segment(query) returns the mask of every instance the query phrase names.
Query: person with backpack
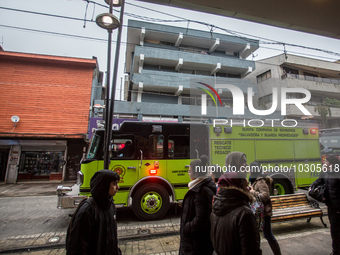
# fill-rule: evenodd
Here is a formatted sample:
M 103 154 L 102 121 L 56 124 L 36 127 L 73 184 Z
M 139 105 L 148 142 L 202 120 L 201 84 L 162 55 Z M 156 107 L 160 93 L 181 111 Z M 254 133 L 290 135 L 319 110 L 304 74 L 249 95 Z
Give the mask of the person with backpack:
M 250 189 L 250 193 L 256 198 L 261 200 L 263 204 L 264 208 L 263 219 L 263 232 L 264 236 L 267 240 L 270 247 L 274 255 L 281 255 L 280 247 L 275 237 L 272 232 L 271 227 L 272 205 L 270 197 L 270 190 L 272 189 L 273 179 L 266 175 L 262 174 L 262 170 L 261 166 L 259 166 L 257 162 L 252 162 L 250 165 L 250 174 L 249 181 L 251 184 Z
M 118 248 L 117 235 L 116 210 L 112 197 L 117 193 L 119 188 L 118 183 L 120 179 L 119 175 L 115 172 L 108 170 L 100 170 L 93 175 L 90 182 L 91 193 L 92 197 L 81 202 L 73 216 L 67 231 L 66 244 L 67 255 L 87 254 L 92 255 L 120 255 L 122 251 Z
M 245 153 L 235 151 L 227 155 L 225 161 L 225 165 L 230 171 L 226 172 L 219 178 L 217 195 L 214 197 L 212 211 L 210 218 L 211 220 L 211 238 L 214 250 L 213 255 L 223 255 L 227 254 L 234 255 L 261 255 L 262 251 L 260 247 L 260 236 L 255 217 L 251 210 L 249 205 L 253 200 L 253 196 L 249 193 L 248 186 L 248 182 L 246 178 L 246 174 L 242 169 L 248 165 Z
M 212 244 L 210 238 L 210 216 L 212 203 L 212 199 L 216 192 L 216 187 L 214 182 L 210 176 L 207 170 L 208 157 L 203 154 L 199 160 L 195 160 L 190 163 L 188 174 L 191 180 L 188 184 L 189 190 L 186 194 L 183 200 L 182 210 L 180 222 L 180 240 L 179 255 L 211 255 L 213 251 Z

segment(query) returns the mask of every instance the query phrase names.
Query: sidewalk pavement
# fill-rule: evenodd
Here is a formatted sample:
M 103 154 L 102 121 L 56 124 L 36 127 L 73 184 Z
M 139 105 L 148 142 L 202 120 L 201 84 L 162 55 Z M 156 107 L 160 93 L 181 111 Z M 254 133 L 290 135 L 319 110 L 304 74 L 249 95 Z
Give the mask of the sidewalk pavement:
M 331 239 L 329 231 L 329 228 L 323 228 L 320 222 L 315 222 L 314 225 L 319 225 L 314 230 L 308 231 L 297 232 L 281 235 L 278 234 L 279 231 L 287 228 L 287 224 L 281 223 L 273 224 L 274 233 L 280 245 L 281 249 L 282 255 L 328 255 L 331 251 Z M 123 240 L 119 237 L 119 246 L 121 249 L 123 255 L 140 255 L 144 254 L 151 255 L 178 255 L 179 243 L 179 235 L 177 235 L 154 237 L 156 238 L 151 238 L 131 240 Z M 10 254 L 28 254 L 45 255 L 50 254 L 62 255 L 66 254 L 64 246 L 61 242 L 60 245 L 42 250 L 22 251 L 13 252 Z M 272 252 L 267 242 L 261 234 L 261 248 L 263 252 L 263 255 L 271 255 Z M 297 224 L 299 229 L 304 224 L 308 224 L 303 220 L 298 220 L 288 223 L 294 228 Z M 158 227 L 157 231 L 164 231 L 164 227 Z M 325 222 L 329 223 L 325 216 Z M 120 233 L 127 232 L 121 230 Z
M 156 255 L 169 255 L 178 254 L 179 242 L 179 218 L 169 220 L 165 219 L 161 221 L 153 222 L 139 222 L 135 225 L 128 223 L 122 223 L 118 222 L 118 231 L 119 245 L 124 255 L 137 255 L 141 254 Z M 310 223 L 306 223 L 306 220 L 299 220 L 277 223 L 272 225 L 273 232 L 280 244 L 283 255 L 328 255 L 331 251 L 331 241 L 328 217 L 324 215 L 323 219 L 329 228 L 324 228 L 318 218 L 313 218 Z M 64 247 L 64 243 L 66 238 L 66 231 L 62 231 L 58 233 L 44 233 L 40 235 L 8 237 L 0 241 L 0 253 L 4 253 L 4 250 L 11 248 L 14 252 L 10 254 L 66 254 Z M 0 184 L 0 197 L 23 196 L 56 195 L 56 189 L 58 185 L 73 186 L 74 182 L 63 183 L 62 182 L 44 182 L 9 184 Z M 266 240 L 261 235 L 261 246 L 264 255 L 272 254 L 269 246 Z M 45 249 L 28 251 L 29 248 L 33 248 L 35 246 L 45 246 Z M 59 238 L 56 243 L 50 243 L 49 240 L 55 237 Z M 325 206 L 321 206 L 326 215 Z
M 0 183 L 0 197 L 9 197 L 32 196 L 56 195 L 57 186 L 59 185 L 63 185 L 69 187 L 70 187 L 76 183 L 76 181 L 68 181 L 64 182 L 60 181 L 31 181 L 29 182 L 19 182 L 15 184 L 8 184 Z

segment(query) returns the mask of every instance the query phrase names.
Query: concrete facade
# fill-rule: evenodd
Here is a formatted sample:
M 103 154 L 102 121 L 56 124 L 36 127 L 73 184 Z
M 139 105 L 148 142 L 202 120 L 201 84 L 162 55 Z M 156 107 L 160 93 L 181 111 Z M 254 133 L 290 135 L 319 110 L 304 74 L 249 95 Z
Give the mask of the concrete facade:
M 273 88 L 278 88 L 278 104 L 277 109 L 281 111 L 281 88 L 300 88 L 307 89 L 311 94 L 311 98 L 308 102 L 304 104 L 305 108 L 310 112 L 312 116 L 306 116 L 294 105 L 288 105 L 285 118 L 294 119 L 311 119 L 321 124 L 321 117 L 316 108 L 319 105 L 328 105 L 323 101 L 327 98 L 335 100 L 340 100 L 340 62 L 331 62 L 298 56 L 283 54 L 256 62 L 256 69 L 246 78 L 250 78 L 253 83 L 257 83 L 258 93 L 254 101 L 264 100 L 267 108 L 269 109 L 273 100 Z M 331 112 L 331 116 L 327 116 L 328 123 L 326 127 L 340 127 L 340 110 L 339 106 L 333 105 L 329 105 Z M 302 94 L 292 93 L 287 95 L 287 98 L 301 98 L 306 97 Z

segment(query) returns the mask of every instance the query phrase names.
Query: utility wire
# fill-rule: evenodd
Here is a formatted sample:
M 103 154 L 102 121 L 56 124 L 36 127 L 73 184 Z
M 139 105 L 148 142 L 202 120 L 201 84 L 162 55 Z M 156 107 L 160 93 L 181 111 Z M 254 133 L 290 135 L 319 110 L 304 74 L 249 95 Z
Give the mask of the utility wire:
M 261 42 L 260 40 L 260 43 L 267 44 L 286 45 L 287 46 L 300 47 L 300 48 L 318 51 L 337 56 L 340 56 L 340 53 L 338 53 L 331 51 L 305 46 L 287 43 L 285 43 L 270 39 L 262 37 L 252 35 L 227 29 L 211 24 L 199 21 L 185 19 L 186 22 L 191 22 L 200 24 L 208 26 L 212 31 L 215 27 L 221 30 L 236 36 L 239 37 L 238 35 L 241 34 L 250 37 L 256 38 L 261 40 L 271 41 L 271 43 L 269 42 Z M 183 18 L 175 15 L 163 12 L 149 8 L 130 3 L 126 3 L 128 4 L 137 7 L 152 11 L 166 15 L 176 18 L 179 18 L 183 20 Z M 246 38 L 242 37 L 244 40 L 248 39 L 250 38 Z
M 103 42 L 107 43 L 107 39 L 98 38 L 92 37 L 82 36 L 71 34 L 70 34 L 55 32 L 41 30 L 18 27 L 13 26 L 3 25 L 0 24 L 0 28 L 1 27 L 12 29 L 16 29 L 30 32 L 43 33 L 49 34 L 54 36 L 67 37 L 84 40 L 94 41 Z M 305 53 L 289 51 L 286 52 L 289 53 L 294 53 L 305 56 L 311 56 L 326 59 L 332 60 L 333 61 L 337 61 L 338 59 L 331 58 L 322 56 L 313 55 Z M 272 50 L 283 52 L 283 50 L 272 48 L 260 46 L 259 50 L 260 49 L 262 48 Z M 125 42 L 121 42 L 122 44 L 135 46 L 139 44 L 137 44 L 129 43 Z M 270 63 L 267 63 L 274 66 L 278 66 L 278 65 Z M 112 43 L 116 43 L 116 41 L 112 40 Z
M 289 43 L 285 43 L 270 39 L 262 37 L 252 35 L 227 29 L 211 24 L 206 23 L 204 22 L 192 20 L 184 20 L 187 22 L 191 22 L 200 24 L 205 25 L 211 28 L 210 32 L 212 33 L 213 28 L 217 28 L 228 33 L 233 35 L 237 37 L 240 37 L 239 35 L 241 34 L 250 37 L 256 38 L 261 40 L 272 41 L 270 42 L 265 42 L 261 41 L 258 43 L 267 44 L 285 45 L 288 46 L 299 47 L 305 49 L 318 51 L 329 54 L 337 56 L 340 56 L 340 53 L 335 52 L 318 48 L 316 48 L 305 46 L 294 44 Z M 177 18 L 181 18 L 177 16 L 176 15 L 168 14 L 163 12 L 159 12 L 155 10 L 137 5 L 136 4 L 126 3 L 133 6 L 160 13 L 171 16 Z M 251 39 L 245 37 L 241 37 L 241 38 L 245 40 L 249 40 Z
M 193 20 L 184 19 L 184 18 L 174 15 L 163 12 L 157 11 L 156 10 L 130 3 L 126 3 L 130 5 L 159 13 L 180 19 L 178 20 L 168 20 L 156 19 L 130 13 L 126 12 L 123 14 L 136 18 L 153 22 L 191 22 L 196 23 L 207 26 L 210 30 L 211 35 L 214 29 L 216 28 L 233 35 L 239 38 L 243 39 L 247 41 L 253 42 L 253 39 L 245 37 L 240 37 L 239 34 L 242 34 L 250 37 L 254 37 L 260 39 L 265 40 L 270 42 L 259 41 L 260 44 L 272 44 L 285 46 L 289 46 L 301 48 L 309 50 L 317 51 L 336 56 L 340 56 L 340 53 L 335 52 L 318 48 L 311 47 L 294 44 L 280 42 L 278 41 L 256 36 L 234 31 L 220 27 L 215 25 Z M 22 12 L 47 16 L 68 19 L 86 22 L 95 22 L 93 19 L 89 20 L 85 18 L 84 19 L 58 15 L 30 11 L 11 8 L 4 7 L 0 7 L 0 9 L 4 9 L 6 10 Z M 107 8 L 107 6 L 88 0 L 82 0 L 88 3 L 93 3 L 94 5 L 98 5 Z M 118 12 L 120 11 L 114 10 Z M 87 11 L 87 6 L 86 9 Z
M 11 8 L 5 7 L 1 7 L 0 5 L 0 9 L 2 9 L 12 11 L 22 12 L 32 14 L 41 15 L 51 17 L 61 18 L 65 19 L 69 19 L 79 21 L 84 21 L 84 18 L 78 18 L 66 16 L 50 14 L 38 12 L 24 10 Z M 96 21 L 86 20 L 87 21 L 91 22 L 95 22 Z

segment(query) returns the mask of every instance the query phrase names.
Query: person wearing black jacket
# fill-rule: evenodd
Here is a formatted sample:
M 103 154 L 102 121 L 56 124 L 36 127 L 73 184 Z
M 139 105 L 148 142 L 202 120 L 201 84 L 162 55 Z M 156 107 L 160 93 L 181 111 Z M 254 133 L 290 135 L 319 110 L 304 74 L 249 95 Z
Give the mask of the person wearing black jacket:
M 82 202 L 78 207 L 71 221 L 67 231 L 66 244 L 67 255 L 85 254 L 90 255 L 120 255 L 122 251 L 118 248 L 117 235 L 116 209 L 112 198 L 117 192 L 119 188 L 118 183 L 120 179 L 119 175 L 115 172 L 108 170 L 100 170 L 91 178 L 90 185 L 92 197 Z
M 191 181 L 188 185 L 189 186 L 189 190 L 184 197 L 180 223 L 180 242 L 179 255 L 212 255 L 213 250 L 210 238 L 210 218 L 212 199 L 217 190 L 214 181 L 208 176 L 207 165 L 208 161 L 206 156 L 202 156 L 200 160 L 195 160 L 190 163 L 189 171 L 188 171 Z
M 226 156 L 226 166 L 233 170 L 225 173 L 218 179 L 218 191 L 213 201 L 213 206 L 211 216 L 211 238 L 214 250 L 214 255 L 261 255 L 262 251 L 260 248 L 260 237 L 258 228 L 255 217 L 250 208 L 249 204 L 253 202 L 253 197 L 250 193 L 247 187 L 248 183 L 245 173 L 242 173 L 242 168 L 247 166 L 246 154 L 239 152 L 232 152 Z
M 325 203 L 326 203 L 328 211 L 328 216 L 330 224 L 330 228 L 332 240 L 332 251 L 331 255 L 340 255 L 340 168 L 340 160 L 335 156 L 327 156 L 324 162 L 324 166 L 326 166 L 327 170 L 322 172 L 319 177 L 316 181 L 311 184 L 310 190 L 315 189 L 319 186 L 325 184 L 326 188 L 324 196 L 326 199 Z
M 272 232 L 271 227 L 272 205 L 270 197 L 270 191 L 273 183 L 273 179 L 267 175 L 262 173 L 262 167 L 256 162 L 252 162 L 250 165 L 250 175 L 249 180 L 251 184 L 250 188 L 250 192 L 255 198 L 258 197 L 260 198 L 264 206 L 263 231 L 264 236 L 267 240 L 270 247 L 274 255 L 281 255 L 281 252 L 279 244 L 276 239 Z

